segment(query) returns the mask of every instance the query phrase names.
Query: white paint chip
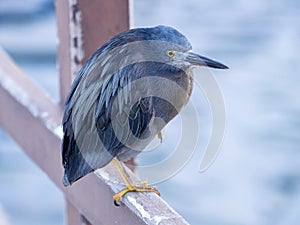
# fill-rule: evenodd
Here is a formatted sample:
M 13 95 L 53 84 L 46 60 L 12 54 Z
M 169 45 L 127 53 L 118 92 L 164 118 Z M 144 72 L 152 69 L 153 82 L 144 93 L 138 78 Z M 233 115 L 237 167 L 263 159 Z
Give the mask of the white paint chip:
M 136 208 L 141 215 L 143 219 L 146 219 L 151 221 L 151 217 L 149 213 L 144 209 L 142 205 L 137 202 L 136 199 L 130 196 L 127 196 L 128 201 Z
M 57 126 L 53 129 L 53 133 L 61 139 L 63 138 L 63 133 L 64 135 L 62 127 L 60 124 L 59 126 Z

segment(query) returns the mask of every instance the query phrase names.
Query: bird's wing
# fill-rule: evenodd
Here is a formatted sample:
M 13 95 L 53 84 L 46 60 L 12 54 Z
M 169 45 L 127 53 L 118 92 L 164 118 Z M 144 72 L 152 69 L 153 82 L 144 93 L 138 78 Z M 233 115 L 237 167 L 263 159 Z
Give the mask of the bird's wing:
M 98 103 L 102 85 L 109 83 L 110 80 L 117 69 L 122 67 L 122 59 L 126 57 L 126 51 L 120 52 L 120 48 L 127 42 L 125 38 L 121 38 L 112 39 L 98 49 L 84 65 L 78 73 L 72 85 L 68 96 L 66 100 L 64 115 L 62 120 L 64 136 L 62 142 L 62 162 L 65 169 L 64 184 L 68 185 L 90 172 L 108 163 L 114 156 L 107 151 L 103 151 L 103 144 L 99 140 L 95 123 L 95 109 Z
M 128 141 L 131 134 L 138 138 L 146 129 L 153 116 L 150 98 L 140 99 L 141 95 L 138 90 L 132 91 L 130 84 L 132 79 L 137 79 L 135 65 L 130 65 L 115 71 L 111 74 L 106 72 L 112 68 L 106 69 L 100 61 L 93 64 L 87 64 L 81 71 L 73 83 L 71 90 L 67 99 L 63 121 L 63 129 L 64 133 L 62 149 L 62 155 L 65 172 L 64 184 L 67 185 L 72 183 L 88 173 L 107 164 L 117 155 Z M 137 100 L 133 106 L 128 109 L 126 114 L 124 106 L 129 103 L 129 97 Z M 122 128 L 129 124 L 130 134 L 127 129 Z M 141 87 L 144 91 L 147 87 Z M 126 118 L 129 118 L 125 124 Z
M 127 151 L 132 151 L 137 150 L 136 153 L 142 150 L 143 146 L 139 146 L 139 149 L 135 149 L 137 142 L 141 143 L 140 137 L 145 138 L 145 133 L 149 132 L 149 124 L 154 116 L 152 104 L 152 97 L 147 96 L 147 83 L 137 81 L 142 72 L 139 68 L 143 67 L 140 63 L 129 65 L 119 70 L 111 77 L 109 82 L 105 82 L 101 88 L 101 93 L 99 97 L 95 112 L 96 124 L 98 135 L 105 147 L 114 157 L 120 153 L 121 148 L 126 148 Z

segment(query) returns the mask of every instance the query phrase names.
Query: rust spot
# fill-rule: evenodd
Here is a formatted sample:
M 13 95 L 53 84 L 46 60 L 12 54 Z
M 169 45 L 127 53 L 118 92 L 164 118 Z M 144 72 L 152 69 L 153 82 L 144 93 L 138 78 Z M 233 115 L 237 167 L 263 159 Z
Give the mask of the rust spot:
M 78 20 L 77 22 L 76 14 L 79 12 L 78 5 L 76 4 L 74 5 L 72 5 L 72 19 L 75 25 L 76 23 L 77 25 Z
M 78 46 L 78 37 L 74 37 L 73 40 L 74 47 L 77 48 Z

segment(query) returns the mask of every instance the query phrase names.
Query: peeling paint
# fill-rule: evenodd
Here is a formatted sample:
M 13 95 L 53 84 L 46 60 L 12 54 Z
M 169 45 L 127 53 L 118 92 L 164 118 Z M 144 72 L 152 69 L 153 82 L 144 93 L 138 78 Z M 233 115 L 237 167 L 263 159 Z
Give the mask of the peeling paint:
M 156 225 L 163 224 L 175 224 L 174 221 L 180 222 L 177 224 L 184 224 L 188 225 L 188 223 L 172 208 L 164 201 L 160 198 L 159 197 L 159 201 L 160 201 L 164 202 L 164 205 L 167 206 L 168 210 L 166 211 L 163 210 L 161 213 L 155 214 L 152 213 L 156 212 L 157 213 L 157 211 L 149 209 L 144 208 L 142 202 L 141 204 L 139 203 L 137 198 L 132 197 L 130 195 L 126 196 L 126 197 L 128 201 L 131 205 L 133 207 L 130 207 L 134 212 L 139 214 L 144 222 L 146 222 L 146 224 Z M 158 199 L 152 199 L 150 200 L 154 202 L 158 200 Z
M 163 220 L 167 220 L 171 218 L 169 217 L 164 216 L 160 216 L 154 215 L 156 216 L 151 215 L 143 206 L 143 205 L 138 203 L 136 199 L 130 196 L 127 196 L 128 201 L 129 201 L 138 212 L 141 216 L 144 221 L 148 224 L 159 225 Z
M 169 217 L 163 216 L 154 216 L 153 218 L 155 225 L 160 225 L 158 224 L 164 220 L 171 219 Z
M 57 124 L 57 123 L 50 119 L 49 119 L 45 121 L 44 121 L 47 128 L 52 131 L 52 133 L 56 135 L 58 138 L 62 140 L 63 136 L 64 132 L 63 134 L 63 129 L 61 125 Z
M 125 204 L 124 207 L 128 207 L 131 211 L 145 222 L 145 224 L 154 225 L 177 224 L 182 224 L 188 225 L 188 223 L 171 207 L 167 204 L 164 200 L 153 193 L 128 193 L 122 198 L 122 202 Z M 112 164 L 108 164 L 107 166 L 97 170 L 94 173 L 99 177 L 116 193 L 122 190 L 126 186 L 114 176 L 114 169 Z M 127 172 L 131 175 L 130 171 Z
M 96 174 L 100 176 L 106 181 L 110 181 L 110 178 L 109 173 L 108 173 L 103 169 L 99 169 L 95 171 Z
M 70 46 L 71 66 L 71 75 L 74 77 L 80 69 L 82 65 L 82 61 L 84 57 L 83 44 L 83 34 L 81 24 L 82 18 L 82 14 L 80 10 L 78 8 L 78 4 L 77 0 L 73 0 L 69 1 L 70 16 L 69 21 L 70 21 L 69 25 L 70 31 Z
M 125 186 L 124 184 L 119 182 L 116 178 L 112 176 L 108 170 L 107 166 L 96 170 L 94 173 L 104 181 L 112 190 L 116 193 L 123 189 Z
M 61 125 L 59 126 L 57 126 L 53 131 L 56 135 L 60 137 L 61 140 L 63 137 L 63 130 Z
M 144 220 L 145 218 L 146 220 L 147 221 L 151 221 L 151 217 L 149 213 L 144 209 L 142 205 L 137 202 L 136 199 L 130 196 L 127 196 L 128 201 L 136 208 Z

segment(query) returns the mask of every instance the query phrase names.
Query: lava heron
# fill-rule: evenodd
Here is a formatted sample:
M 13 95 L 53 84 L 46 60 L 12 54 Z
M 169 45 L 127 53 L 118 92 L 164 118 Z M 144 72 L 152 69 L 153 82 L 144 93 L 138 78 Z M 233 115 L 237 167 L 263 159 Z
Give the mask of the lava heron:
M 227 69 L 225 65 L 192 52 L 192 46 L 185 36 L 172 27 L 162 26 L 155 27 L 130 29 L 115 36 L 100 47 L 96 51 L 87 61 L 78 73 L 74 80 L 65 103 L 63 122 L 62 162 L 65 170 L 63 182 L 66 187 L 91 172 L 106 165 L 112 160 L 124 179 L 127 187 L 122 191 L 114 196 L 115 201 L 120 201 L 121 197 L 129 191 L 152 191 L 159 194 L 157 189 L 146 184 L 134 186 L 124 172 L 123 164 L 119 161 L 126 161 L 140 153 L 156 136 L 160 137 L 160 131 L 166 124 L 176 116 L 189 99 L 193 88 L 193 73 L 192 68 L 196 66 L 202 66 L 220 69 Z

